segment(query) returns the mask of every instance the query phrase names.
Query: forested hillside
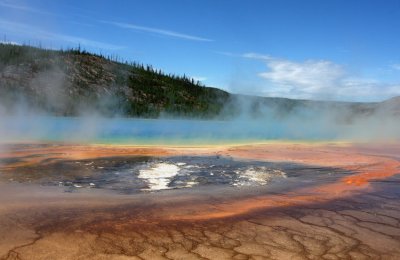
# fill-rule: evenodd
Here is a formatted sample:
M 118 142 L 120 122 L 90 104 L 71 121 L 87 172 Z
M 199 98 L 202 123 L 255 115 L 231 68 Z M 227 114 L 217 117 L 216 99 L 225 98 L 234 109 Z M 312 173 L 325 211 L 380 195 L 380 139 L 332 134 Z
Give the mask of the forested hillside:
M 78 115 L 83 111 L 94 110 L 106 115 L 120 115 L 140 117 L 156 117 L 162 114 L 187 117 L 211 118 L 219 113 L 230 96 L 227 92 L 218 89 L 206 87 L 186 76 L 168 75 L 151 67 L 136 63 L 123 63 L 111 58 L 93 54 L 77 49 L 62 51 L 46 50 L 28 46 L 20 46 L 8 44 L 0 44 L 0 101 L 5 107 L 12 109 L 22 104 L 30 108 L 41 110 L 57 115 L 71 116 Z

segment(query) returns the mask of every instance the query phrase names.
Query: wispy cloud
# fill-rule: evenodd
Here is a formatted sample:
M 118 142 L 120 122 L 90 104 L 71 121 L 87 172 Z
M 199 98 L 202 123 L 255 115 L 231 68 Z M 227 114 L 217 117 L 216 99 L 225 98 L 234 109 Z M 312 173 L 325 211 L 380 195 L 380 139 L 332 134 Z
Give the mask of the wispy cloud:
M 392 66 L 391 67 L 396 70 L 400 70 L 400 64 L 392 64 Z
M 115 26 L 121 28 L 144 32 L 149 33 L 176 38 L 187 40 L 196 41 L 210 42 L 214 41 L 214 40 L 197 36 L 186 34 L 168 30 L 158 28 L 148 27 L 133 24 L 110 21 L 101 21 L 101 22 Z
M 214 51 L 214 53 L 222 55 L 229 57 L 242 57 L 242 54 L 236 54 L 231 52 L 219 51 Z
M 273 57 L 268 55 L 253 53 L 238 54 L 239 57 L 261 61 L 266 64 L 267 70 L 258 74 L 267 83 L 252 90 L 262 95 L 288 97 L 293 98 L 322 99 L 364 101 L 374 101 L 381 100 L 398 95 L 400 95 L 400 83 L 387 83 L 374 79 L 353 76 L 341 65 L 328 60 L 307 60 L 299 62 Z M 240 92 L 240 89 L 235 90 Z M 242 91 L 247 91 L 243 88 Z
M 246 53 L 239 55 L 244 58 L 256 59 L 261 60 L 270 60 L 273 58 L 269 55 L 265 55 L 257 53 Z
M 124 49 L 124 46 L 117 45 L 93 40 L 81 37 L 65 34 L 55 33 L 47 31 L 28 25 L 9 21 L 0 19 L 0 28 L 5 31 L 26 37 L 28 35 L 37 39 L 41 40 L 58 41 L 66 43 L 71 43 L 75 45 L 79 44 L 83 46 L 88 46 L 97 48 L 101 49 L 112 50 Z
M 15 3 L 15 2 L 4 1 L 0 1 L 0 6 L 3 7 L 11 9 L 13 9 L 25 12 L 29 12 L 33 13 L 51 15 L 55 15 L 55 14 L 38 9 L 25 5 Z
M 245 58 L 259 60 L 265 60 L 272 59 L 272 57 L 268 55 L 265 55 L 257 53 L 245 53 L 241 54 L 229 52 L 221 51 L 215 51 L 216 55 L 217 54 L 223 55 L 228 57 Z

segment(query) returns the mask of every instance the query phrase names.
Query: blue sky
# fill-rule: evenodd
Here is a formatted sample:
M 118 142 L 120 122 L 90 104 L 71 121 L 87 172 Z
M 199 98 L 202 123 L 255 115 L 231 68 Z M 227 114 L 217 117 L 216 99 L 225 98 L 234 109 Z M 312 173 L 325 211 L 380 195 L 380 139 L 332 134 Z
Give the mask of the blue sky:
M 80 46 L 90 51 L 116 55 L 127 60 L 150 64 L 169 73 L 184 74 L 200 80 L 206 85 L 222 88 L 235 93 L 296 98 L 361 101 L 380 101 L 400 94 L 400 0 L 370 1 L 312 0 L 274 0 L 213 0 L 103 1 L 99 0 L 17 1 L 0 0 L 0 33 L 2 41 L 39 45 L 50 48 L 64 48 Z

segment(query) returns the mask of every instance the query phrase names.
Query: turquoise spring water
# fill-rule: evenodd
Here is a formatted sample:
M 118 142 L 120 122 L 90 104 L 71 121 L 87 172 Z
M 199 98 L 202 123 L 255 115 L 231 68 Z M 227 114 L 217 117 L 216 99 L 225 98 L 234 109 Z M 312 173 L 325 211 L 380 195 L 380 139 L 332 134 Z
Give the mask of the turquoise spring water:
M 322 125 L 312 124 L 308 122 L 294 121 L 260 120 L 207 121 L 197 120 L 144 119 L 84 117 L 66 117 L 37 116 L 33 117 L 14 117 L 2 118 L 0 127 L 1 141 L 50 141 L 73 142 L 119 144 L 202 144 L 237 143 L 258 142 L 274 140 L 331 140 L 339 137 L 338 129 L 331 129 Z

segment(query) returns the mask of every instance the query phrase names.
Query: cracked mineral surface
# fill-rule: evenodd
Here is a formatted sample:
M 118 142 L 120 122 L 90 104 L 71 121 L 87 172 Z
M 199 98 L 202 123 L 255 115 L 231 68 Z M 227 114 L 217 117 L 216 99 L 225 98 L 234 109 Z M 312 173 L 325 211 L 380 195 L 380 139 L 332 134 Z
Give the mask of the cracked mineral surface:
M 0 155 L 0 259 L 400 259 L 400 145 L 393 144 L 299 143 L 276 143 L 242 146 L 200 147 L 142 147 L 56 144 L 18 144 L 2 145 Z

